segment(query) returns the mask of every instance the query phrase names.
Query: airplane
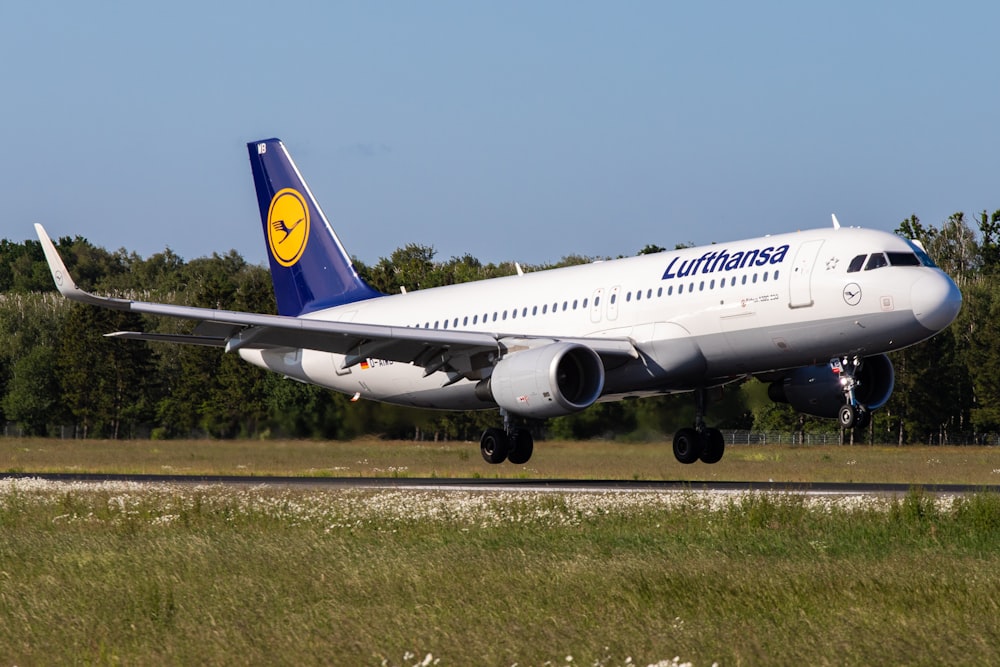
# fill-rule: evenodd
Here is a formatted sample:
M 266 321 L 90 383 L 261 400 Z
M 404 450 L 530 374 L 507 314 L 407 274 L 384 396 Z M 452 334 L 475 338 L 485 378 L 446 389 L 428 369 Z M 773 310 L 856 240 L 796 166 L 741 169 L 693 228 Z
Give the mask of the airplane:
M 692 391 L 696 404 L 695 423 L 674 433 L 673 452 L 679 463 L 717 463 L 725 454 L 723 433 L 705 423 L 710 390 L 756 376 L 768 384 L 769 397 L 810 415 L 836 419 L 846 429 L 867 425 L 872 412 L 887 403 L 894 386 L 894 369 L 886 353 L 919 343 L 944 329 L 956 318 L 962 303 L 961 292 L 918 243 L 884 231 L 840 226 L 835 215 L 830 227 L 637 256 L 388 295 L 365 283 L 282 142 L 274 138 L 247 143 L 278 310 L 277 316 L 95 296 L 77 287 L 42 225 L 35 226 L 56 285 L 65 298 L 97 306 L 196 321 L 193 333 L 116 332 L 105 335 L 120 339 L 216 346 L 264 369 L 361 398 L 420 408 L 466 410 L 499 408 L 503 426 L 486 428 L 479 443 L 486 462 L 526 464 L 535 449 L 530 425 L 544 419 L 579 412 L 598 402 Z

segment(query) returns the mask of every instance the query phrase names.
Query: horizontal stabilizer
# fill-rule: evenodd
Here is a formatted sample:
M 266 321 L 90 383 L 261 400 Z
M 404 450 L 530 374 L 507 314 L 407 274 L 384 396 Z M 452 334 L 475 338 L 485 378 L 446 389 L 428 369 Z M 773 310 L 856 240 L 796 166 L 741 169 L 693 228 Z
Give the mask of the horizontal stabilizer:
M 221 338 L 192 335 L 155 333 L 124 331 L 110 333 L 104 335 L 105 337 L 123 340 L 137 340 L 183 344 L 188 344 L 214 347 L 224 347 L 227 339 Z

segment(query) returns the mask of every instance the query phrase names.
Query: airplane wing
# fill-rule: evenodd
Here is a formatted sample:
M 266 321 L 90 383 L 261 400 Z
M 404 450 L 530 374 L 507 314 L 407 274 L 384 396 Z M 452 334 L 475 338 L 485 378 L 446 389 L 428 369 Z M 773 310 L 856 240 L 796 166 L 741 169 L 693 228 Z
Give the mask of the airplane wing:
M 599 354 L 606 367 L 612 367 L 639 356 L 634 343 L 626 338 L 558 338 L 532 339 L 522 336 L 512 337 L 486 332 L 429 329 L 319 320 L 310 318 L 262 314 L 137 301 L 99 296 L 80 289 L 75 283 L 43 226 L 36 223 L 35 227 L 55 284 L 63 296 L 74 301 L 107 308 L 198 321 L 192 334 L 167 334 L 151 332 L 117 332 L 106 335 L 120 339 L 141 340 L 222 347 L 228 352 L 244 349 L 311 349 L 345 355 L 344 368 L 349 368 L 370 357 L 414 364 L 425 368 L 427 375 L 444 368 L 461 372 L 471 370 L 469 364 L 457 362 L 481 353 L 502 355 L 514 346 L 521 346 L 534 340 L 540 343 L 555 341 L 576 342 L 589 347 Z

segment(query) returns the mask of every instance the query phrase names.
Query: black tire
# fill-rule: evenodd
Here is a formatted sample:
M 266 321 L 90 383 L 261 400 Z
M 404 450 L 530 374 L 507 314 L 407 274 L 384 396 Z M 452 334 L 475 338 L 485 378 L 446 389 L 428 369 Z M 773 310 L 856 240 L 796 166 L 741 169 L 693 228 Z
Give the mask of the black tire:
M 692 428 L 681 428 L 675 434 L 673 444 L 673 451 L 676 459 L 683 464 L 691 464 L 697 461 L 700 457 L 703 451 L 703 443 L 698 433 Z
M 533 452 L 533 437 L 529 429 L 519 428 L 514 430 L 510 437 L 510 447 L 507 458 L 508 461 L 513 464 L 526 464 L 530 459 Z
M 717 463 L 722 459 L 725 449 L 725 442 L 724 437 L 720 430 L 715 428 L 707 428 L 703 434 L 704 440 L 703 444 L 704 448 L 700 457 L 701 461 L 707 464 L 712 464 Z
M 488 428 L 484 432 L 481 438 L 481 453 L 485 461 L 492 464 L 498 464 L 506 460 L 510 446 L 508 438 L 505 432 L 498 428 Z
M 838 410 L 838 422 L 842 428 L 849 429 L 854 427 L 856 419 L 856 413 L 853 406 L 845 404 Z
M 857 429 L 864 429 L 868 427 L 871 422 L 872 416 L 871 411 L 867 409 L 867 407 L 859 404 L 856 409 L 856 414 L 854 427 Z

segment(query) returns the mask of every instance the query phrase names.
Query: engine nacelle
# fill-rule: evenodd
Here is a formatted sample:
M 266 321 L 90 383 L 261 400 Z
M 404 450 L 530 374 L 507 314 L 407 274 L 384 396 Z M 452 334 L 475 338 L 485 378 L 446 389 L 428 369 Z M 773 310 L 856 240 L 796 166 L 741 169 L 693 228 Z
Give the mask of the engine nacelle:
M 844 393 L 839 376 L 828 365 L 797 368 L 781 379 L 771 384 L 768 389 L 768 394 L 772 401 L 788 403 L 799 412 L 825 418 L 836 418 L 840 407 L 845 404 Z M 860 371 L 855 376 L 855 399 L 871 411 L 882 407 L 889 399 L 894 387 L 894 371 L 891 362 L 885 354 L 865 358 Z
M 567 415 L 587 408 L 599 398 L 604 386 L 604 367 L 598 354 L 584 345 L 558 342 L 531 349 L 519 351 L 500 360 L 493 369 L 491 376 L 477 387 L 477 394 L 484 400 L 491 401 L 512 413 L 523 417 L 546 418 Z

